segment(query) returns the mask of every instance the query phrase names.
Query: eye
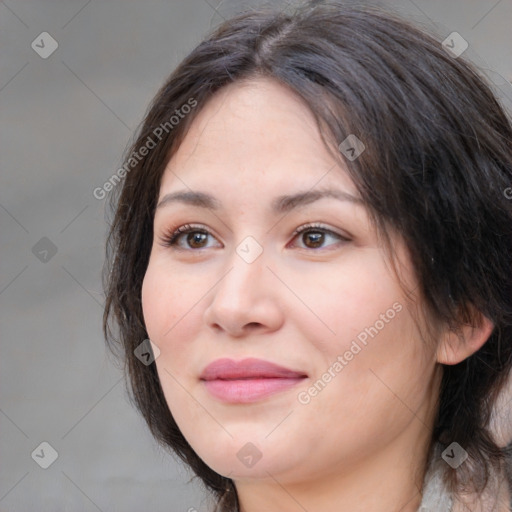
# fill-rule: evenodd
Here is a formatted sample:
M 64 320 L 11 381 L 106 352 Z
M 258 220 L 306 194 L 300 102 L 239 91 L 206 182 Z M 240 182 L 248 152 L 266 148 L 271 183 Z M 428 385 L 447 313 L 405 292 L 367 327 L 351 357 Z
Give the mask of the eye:
M 188 224 L 186 224 L 173 231 L 172 230 L 161 238 L 162 246 L 184 249 L 202 249 L 212 247 L 207 245 L 208 238 L 212 234 L 201 226 L 195 226 Z
M 213 236 L 207 229 L 202 226 L 196 226 L 187 224 L 170 231 L 160 238 L 162 245 L 166 247 L 170 247 L 182 250 L 196 250 L 214 247 L 216 246 L 208 245 L 208 238 Z M 335 245 L 336 240 L 341 243 L 350 241 L 348 238 L 329 229 L 319 224 L 307 224 L 297 229 L 293 234 L 293 240 L 298 239 L 303 241 L 304 245 L 299 248 L 306 249 L 318 249 Z M 324 245 L 329 238 L 335 239 L 334 243 Z
M 332 231 L 318 224 L 309 224 L 299 227 L 294 233 L 294 239 L 302 240 L 305 246 L 300 248 L 313 249 L 322 248 L 328 238 L 333 238 L 343 242 L 349 242 L 348 238 Z M 335 244 L 327 244 L 329 246 Z

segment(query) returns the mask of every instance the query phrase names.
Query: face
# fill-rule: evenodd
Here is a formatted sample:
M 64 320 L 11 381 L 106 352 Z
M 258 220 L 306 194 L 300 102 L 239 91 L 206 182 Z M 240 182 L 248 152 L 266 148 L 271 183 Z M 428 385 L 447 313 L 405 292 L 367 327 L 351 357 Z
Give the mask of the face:
M 410 448 L 429 434 L 425 425 L 433 409 L 434 356 L 418 332 L 413 310 L 387 260 L 369 216 L 343 166 L 325 147 L 311 113 L 301 100 L 284 87 L 267 79 L 227 85 L 202 109 L 164 173 L 154 223 L 154 241 L 142 291 L 143 311 L 148 335 L 161 352 L 155 363 L 167 403 L 184 437 L 200 457 L 215 471 L 239 482 L 274 477 L 281 483 L 328 477 L 372 460 L 387 451 Z M 239 362 L 248 358 L 260 359 L 292 371 L 279 373 L 261 364 L 237 368 L 221 366 L 204 381 L 206 366 L 224 357 Z M 395 249 L 402 262 L 402 279 L 412 289 L 416 286 L 405 249 L 397 237 Z M 210 203 L 191 198 L 190 192 L 208 194 Z

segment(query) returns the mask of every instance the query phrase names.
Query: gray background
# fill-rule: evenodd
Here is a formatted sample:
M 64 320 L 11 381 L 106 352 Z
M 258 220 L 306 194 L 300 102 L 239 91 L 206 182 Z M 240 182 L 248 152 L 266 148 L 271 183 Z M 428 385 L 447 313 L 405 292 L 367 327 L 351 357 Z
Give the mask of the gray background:
M 104 217 L 105 201 L 94 199 L 93 189 L 102 185 L 121 164 L 121 155 L 155 92 L 174 67 L 211 29 L 240 6 L 242 2 L 190 1 L 8 0 L 0 3 L 0 92 L 1 114 L 0 151 L 1 165 L 0 212 L 1 253 L 0 262 L 1 366 L 0 417 L 0 511 L 187 511 L 190 507 L 206 511 L 205 495 L 197 483 L 187 483 L 191 475 L 153 442 L 142 420 L 128 404 L 120 372 L 106 353 L 101 331 L 103 297 L 100 278 L 106 229 Z M 512 32 L 512 0 L 489 1 L 465 0 L 449 1 L 406 0 L 387 3 L 426 27 L 435 29 L 442 39 L 455 30 L 470 43 L 466 55 L 488 70 L 503 100 L 512 106 Z M 45 440 L 58 452 L 58 459 L 45 471 L 30 455 Z M 30 45 L 43 32 L 49 32 L 58 43 L 57 51 L 44 60 Z

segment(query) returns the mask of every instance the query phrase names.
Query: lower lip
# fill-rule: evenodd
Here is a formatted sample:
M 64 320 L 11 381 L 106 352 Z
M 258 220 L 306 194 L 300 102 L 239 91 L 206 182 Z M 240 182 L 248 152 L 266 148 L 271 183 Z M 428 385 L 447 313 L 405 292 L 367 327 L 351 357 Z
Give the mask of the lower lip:
M 222 401 L 230 403 L 249 403 L 258 401 L 276 393 L 286 390 L 294 386 L 303 380 L 303 378 L 256 378 L 254 379 L 226 380 L 219 380 L 204 381 L 207 390 L 214 396 Z

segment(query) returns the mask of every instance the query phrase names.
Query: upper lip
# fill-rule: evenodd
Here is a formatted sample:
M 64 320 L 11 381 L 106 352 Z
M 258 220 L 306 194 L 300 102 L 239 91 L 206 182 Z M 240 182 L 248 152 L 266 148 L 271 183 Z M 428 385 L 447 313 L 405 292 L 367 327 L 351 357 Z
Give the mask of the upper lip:
M 294 378 L 307 377 L 307 374 L 301 371 L 295 371 L 265 360 L 254 358 L 248 358 L 238 361 L 227 358 L 222 358 L 214 361 L 205 367 L 199 379 L 206 381 L 220 379 L 228 380 L 258 378 Z

